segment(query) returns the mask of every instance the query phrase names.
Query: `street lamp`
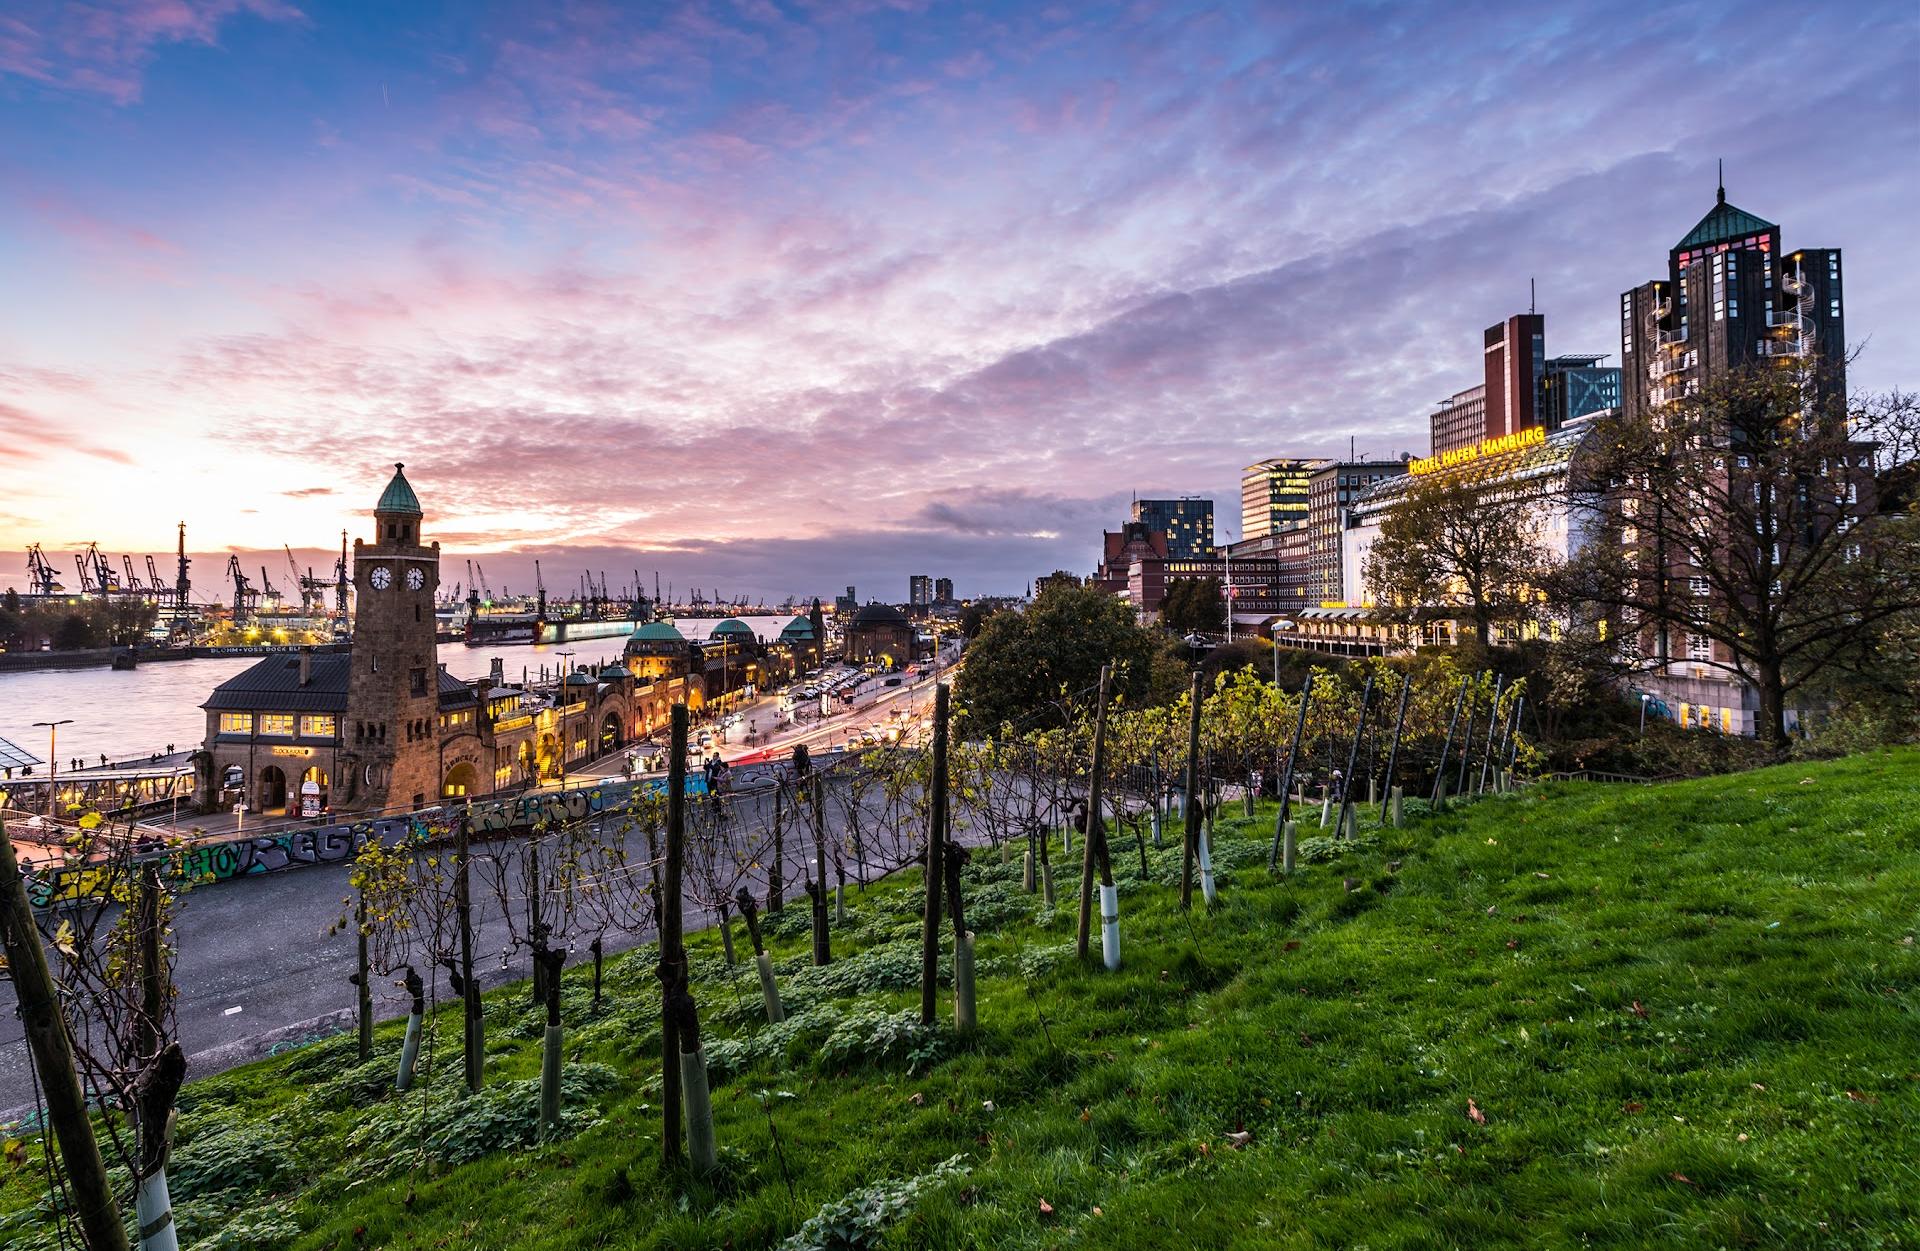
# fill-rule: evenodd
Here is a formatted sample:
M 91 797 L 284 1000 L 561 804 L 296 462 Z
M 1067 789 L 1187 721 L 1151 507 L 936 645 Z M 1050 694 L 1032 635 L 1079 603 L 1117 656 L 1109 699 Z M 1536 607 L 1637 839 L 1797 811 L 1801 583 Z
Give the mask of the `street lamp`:
M 72 724 L 74 719 L 63 719 L 55 721 L 45 721 L 32 723 L 36 727 L 49 728 L 49 772 L 47 809 L 46 816 L 50 822 L 54 817 L 58 767 L 57 746 L 57 728 L 62 725 Z
M 569 705 L 569 695 L 567 690 L 568 666 L 565 662 L 570 660 L 576 653 L 571 650 L 563 650 L 555 653 L 562 661 L 558 694 L 561 704 L 561 739 L 559 757 L 559 780 L 563 790 L 565 784 L 567 763 L 570 747 L 568 732 L 567 712 Z
M 1642 691 L 1639 696 L 1640 703 L 1639 726 L 1639 735 L 1643 737 L 1650 694 Z

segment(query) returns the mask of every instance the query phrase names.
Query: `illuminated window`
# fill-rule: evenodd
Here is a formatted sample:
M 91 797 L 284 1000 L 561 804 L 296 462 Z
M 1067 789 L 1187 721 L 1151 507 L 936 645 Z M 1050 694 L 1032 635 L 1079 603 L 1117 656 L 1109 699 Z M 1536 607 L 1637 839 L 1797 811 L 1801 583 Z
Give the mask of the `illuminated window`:
M 264 736 L 293 737 L 295 728 L 295 717 L 291 714 L 262 714 L 260 720 L 259 733 Z
M 1690 660 L 1699 661 L 1706 661 L 1711 659 L 1711 642 L 1706 635 L 1690 634 L 1687 637 L 1687 655 Z
M 309 715 L 301 717 L 301 737 L 332 738 L 336 733 L 337 725 L 336 718 L 330 715 Z
M 251 713 L 222 713 L 220 719 L 220 732 L 224 734 L 247 734 L 252 732 L 253 726 L 253 719 Z

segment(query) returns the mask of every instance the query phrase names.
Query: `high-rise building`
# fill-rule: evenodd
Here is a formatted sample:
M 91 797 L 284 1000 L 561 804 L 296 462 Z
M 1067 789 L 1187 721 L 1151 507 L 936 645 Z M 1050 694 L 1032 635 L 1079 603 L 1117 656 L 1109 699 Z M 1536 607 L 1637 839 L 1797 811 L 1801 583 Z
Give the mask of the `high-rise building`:
M 925 608 L 931 605 L 932 597 L 932 579 L 927 575 L 911 575 L 909 581 L 909 606 L 916 608 Z
M 1132 519 L 1166 535 L 1169 556 L 1173 559 L 1200 559 L 1212 555 L 1214 550 L 1214 505 L 1212 500 L 1194 497 L 1181 497 L 1176 499 L 1138 500 L 1133 502 Z
M 1840 249 L 1807 249 L 1783 253 L 1779 226 L 1728 204 L 1721 186 L 1714 208 L 1670 250 L 1668 276 L 1621 294 L 1622 405 L 1629 417 L 1685 395 L 1707 380 L 1747 364 L 1777 357 L 1816 359 L 1828 366 L 1818 376 L 1819 385 L 1844 393 L 1845 350 Z
M 1328 603 L 1342 602 L 1344 580 L 1342 535 L 1349 506 L 1366 488 L 1384 478 L 1408 472 L 1403 460 L 1376 461 L 1328 462 L 1310 477 L 1308 522 L 1309 540 L 1308 580 L 1309 596 Z
M 1538 426 L 1554 431 L 1570 419 L 1618 405 L 1619 370 L 1601 366 L 1604 355 L 1565 356 L 1548 359 L 1545 355 L 1543 314 L 1532 312 L 1514 315 L 1483 332 L 1482 383 L 1442 400 L 1430 417 L 1432 455 L 1442 456 Z
M 1311 473 L 1331 462 L 1322 459 L 1272 458 L 1247 466 L 1243 472 L 1241 528 L 1243 542 L 1261 539 L 1286 529 L 1306 525 L 1308 509 L 1308 483 Z
M 933 597 L 936 604 L 945 605 L 954 603 L 954 587 L 951 578 L 941 577 L 935 579 Z
M 1541 423 L 1541 384 L 1545 371 L 1544 316 L 1532 312 L 1513 316 L 1484 331 L 1485 424 L 1481 439 L 1494 439 Z

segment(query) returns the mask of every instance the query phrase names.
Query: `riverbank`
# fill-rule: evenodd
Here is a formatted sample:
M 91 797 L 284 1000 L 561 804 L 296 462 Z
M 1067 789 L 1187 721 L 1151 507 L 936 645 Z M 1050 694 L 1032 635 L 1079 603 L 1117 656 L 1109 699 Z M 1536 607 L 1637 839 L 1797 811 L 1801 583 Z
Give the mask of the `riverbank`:
M 202 659 L 237 657 L 255 658 L 275 654 L 295 654 L 309 649 L 315 654 L 341 653 L 350 650 L 347 642 L 308 645 L 288 644 L 266 644 L 176 647 L 158 646 L 95 648 L 64 651 L 0 652 L 0 673 L 107 667 L 133 668 L 143 664 Z M 133 664 L 123 663 L 130 658 Z

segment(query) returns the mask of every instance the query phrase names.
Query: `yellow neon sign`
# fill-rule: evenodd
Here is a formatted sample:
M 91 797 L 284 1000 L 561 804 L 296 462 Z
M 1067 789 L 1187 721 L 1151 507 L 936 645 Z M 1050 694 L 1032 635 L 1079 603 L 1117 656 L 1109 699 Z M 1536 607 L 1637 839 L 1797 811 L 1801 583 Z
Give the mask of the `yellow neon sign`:
M 1546 441 L 1546 432 L 1543 426 L 1532 426 L 1509 434 L 1481 440 L 1478 444 L 1448 451 L 1435 456 L 1416 459 L 1409 463 L 1409 472 L 1414 475 L 1423 475 L 1490 457 L 1507 454 L 1542 444 Z

